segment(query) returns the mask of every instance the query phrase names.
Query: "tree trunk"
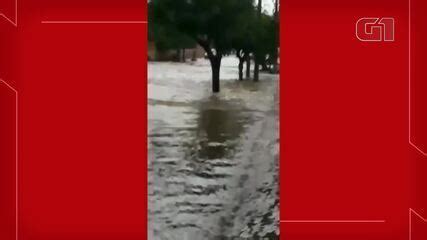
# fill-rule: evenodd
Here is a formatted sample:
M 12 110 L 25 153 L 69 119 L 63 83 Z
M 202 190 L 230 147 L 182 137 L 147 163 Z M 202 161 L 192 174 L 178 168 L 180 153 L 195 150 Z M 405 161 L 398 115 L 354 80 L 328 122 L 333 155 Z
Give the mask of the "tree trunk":
M 175 61 L 177 62 L 181 62 L 181 49 L 177 48 L 179 49 L 176 49 L 176 57 Z
M 268 65 L 267 64 L 267 59 L 264 58 L 260 64 L 261 64 L 261 70 L 266 72 L 270 70 Z
M 185 62 L 186 60 L 186 52 L 185 54 L 186 49 L 184 47 L 182 50 L 182 62 Z
M 254 76 L 253 80 L 256 82 L 259 81 L 259 63 L 258 58 L 259 57 L 255 56 L 255 61 L 254 72 Z
M 216 93 L 220 91 L 220 71 L 222 56 L 221 52 L 217 50 L 215 55 L 212 51 L 208 42 L 204 40 L 199 38 L 195 38 L 199 45 L 204 49 L 208 56 L 211 64 L 212 74 L 212 90 L 215 94 Z
M 249 79 L 250 79 L 250 75 L 251 61 L 250 56 L 248 53 L 246 56 L 246 78 Z
M 239 57 L 239 63 L 238 67 L 239 71 L 239 81 L 242 81 L 243 79 L 243 69 L 244 61 L 244 57 Z
M 215 93 L 220 92 L 220 72 L 221 60 L 221 56 L 214 56 L 216 57 L 211 57 L 210 59 L 212 71 L 212 91 Z

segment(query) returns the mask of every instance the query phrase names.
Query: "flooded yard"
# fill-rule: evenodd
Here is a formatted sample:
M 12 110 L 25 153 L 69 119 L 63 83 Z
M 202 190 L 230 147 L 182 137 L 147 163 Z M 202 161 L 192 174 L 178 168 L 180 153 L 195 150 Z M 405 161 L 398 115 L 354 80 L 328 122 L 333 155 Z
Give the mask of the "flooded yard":
M 221 73 L 221 93 L 211 94 L 210 67 L 208 61 L 202 59 L 192 63 L 181 63 L 149 62 L 148 67 L 148 111 L 149 197 L 149 239 L 154 240 L 269 239 L 279 239 L 278 161 L 279 136 L 278 129 L 278 75 L 261 74 L 260 82 L 255 83 L 249 80 L 237 81 L 237 62 L 232 58 L 224 58 Z

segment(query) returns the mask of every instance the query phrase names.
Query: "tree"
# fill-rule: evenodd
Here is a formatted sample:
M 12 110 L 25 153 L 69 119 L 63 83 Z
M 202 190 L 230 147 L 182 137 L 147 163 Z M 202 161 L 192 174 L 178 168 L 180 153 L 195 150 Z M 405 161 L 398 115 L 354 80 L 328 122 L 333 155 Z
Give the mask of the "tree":
M 212 72 L 212 88 L 213 92 L 220 92 L 220 73 L 221 61 L 224 54 L 229 53 L 232 48 L 232 38 L 234 31 L 239 28 L 242 18 L 239 16 L 244 15 L 253 10 L 252 0 L 159 0 L 152 0 L 149 4 L 152 23 L 163 25 L 173 26 L 178 31 L 188 36 L 198 43 L 205 51 L 210 61 Z
M 278 48 L 279 40 L 279 30 L 278 14 L 279 0 L 273 0 L 274 6 L 273 16 L 262 12 L 262 0 L 258 0 L 257 13 L 257 21 L 254 23 L 253 32 L 255 40 L 254 47 L 254 57 L 255 61 L 254 74 L 254 81 L 259 81 L 259 66 L 262 66 L 262 71 L 271 71 L 277 69 Z
M 254 77 L 254 81 L 258 81 L 259 79 L 259 64 L 261 56 L 259 52 L 257 51 L 256 50 L 254 57 L 255 55 Z M 258 19 L 261 20 L 262 10 L 262 0 L 258 0 L 257 13 L 258 11 Z M 259 42 L 257 42 L 260 44 L 263 44 Z
M 149 40 L 153 41 L 157 50 L 163 52 L 171 50 L 177 50 L 177 60 L 181 60 L 181 49 L 192 48 L 196 45 L 196 42 L 192 39 L 178 31 L 173 26 L 157 24 L 154 22 L 149 24 L 149 29 L 148 34 Z
M 243 80 L 243 66 L 245 62 L 249 60 L 250 64 L 250 53 L 254 51 L 255 37 L 254 33 L 252 29 L 256 24 L 256 17 L 253 11 L 240 15 L 241 20 L 240 18 L 239 22 L 241 23 L 237 29 L 234 32 L 232 36 L 233 39 L 232 42 L 233 49 L 235 50 L 236 56 L 239 60 L 238 68 L 239 72 L 239 80 Z M 247 65 L 247 76 L 250 70 L 249 65 Z M 249 78 L 249 76 L 246 77 Z
M 247 54 L 246 59 L 246 78 L 249 79 L 250 79 L 250 75 L 251 63 L 251 59 L 250 54 Z
M 252 40 L 252 50 L 255 60 L 256 64 L 258 64 L 258 69 L 255 65 L 254 70 L 254 81 L 258 81 L 259 77 L 259 66 L 262 66 L 262 71 L 270 71 L 271 69 L 270 65 L 274 65 L 275 59 L 277 62 L 278 27 L 275 21 L 273 16 L 263 13 L 260 17 L 256 17 L 256 20 L 251 24 Z

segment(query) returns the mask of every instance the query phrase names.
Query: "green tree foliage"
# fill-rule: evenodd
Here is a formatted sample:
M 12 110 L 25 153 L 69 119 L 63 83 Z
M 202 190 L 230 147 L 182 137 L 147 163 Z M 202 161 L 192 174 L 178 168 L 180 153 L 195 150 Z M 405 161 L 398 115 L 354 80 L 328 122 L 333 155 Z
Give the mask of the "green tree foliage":
M 254 35 L 255 40 L 254 47 L 254 52 L 260 59 L 260 63 L 265 68 L 267 64 L 273 64 L 274 58 L 277 58 L 278 38 L 278 27 L 274 17 L 269 15 L 263 14 L 260 19 L 256 24 L 254 28 Z
M 239 59 L 239 79 L 243 80 L 243 64 L 245 60 L 250 66 L 250 55 L 255 56 L 256 63 L 262 65 L 264 70 L 269 70 L 268 65 L 276 64 L 278 44 L 278 22 L 276 16 L 271 16 L 265 13 L 261 13 L 259 7 L 254 4 L 260 4 L 260 0 L 150 0 L 149 5 L 149 19 L 150 23 L 149 34 L 155 42 L 158 49 L 163 50 L 186 48 L 194 47 L 194 43 L 199 44 L 206 52 L 212 66 L 212 88 L 214 92 L 219 92 L 219 84 L 221 60 L 223 56 L 233 51 Z M 254 80 L 257 79 L 258 74 L 254 72 Z M 249 72 L 247 66 L 247 77 Z
M 250 53 L 255 50 L 256 38 L 254 32 L 254 27 L 257 23 L 258 20 L 256 18 L 255 11 L 249 11 L 240 15 L 238 22 L 240 23 L 238 28 L 232 33 L 232 46 L 236 54 L 236 56 L 239 60 L 239 66 L 238 64 L 239 74 L 239 80 L 243 80 L 243 66 L 244 62 L 250 58 Z
M 156 9 L 152 7 L 153 2 L 151 1 L 148 6 L 149 14 L 148 13 L 149 18 L 149 22 L 148 35 L 149 39 L 155 43 L 157 49 L 161 51 L 173 50 L 185 48 L 191 48 L 195 46 L 196 42 L 191 38 L 187 35 L 179 31 L 173 23 L 169 23 L 165 22 L 161 23 L 152 17 L 157 16 L 152 12 Z
M 196 43 L 193 39 L 184 34 L 180 33 L 176 28 L 169 26 L 161 25 L 154 23 L 150 23 L 149 30 L 149 36 L 150 40 L 154 41 L 155 45 L 158 50 L 163 51 L 195 47 Z
M 274 17 L 263 13 L 259 18 L 254 12 L 241 15 L 242 18 L 241 23 L 233 34 L 233 48 L 239 61 L 239 80 L 243 80 L 243 64 L 251 52 L 258 57 L 259 64 L 262 64 L 264 70 L 269 70 L 268 65 L 274 64 L 274 59 L 277 58 L 278 36 L 278 27 Z
M 254 10 L 252 0 L 151 0 L 149 4 L 150 9 L 149 11 L 151 24 L 166 26 L 169 31 L 172 28 L 179 32 L 184 34 L 199 44 L 206 52 L 211 63 L 212 71 L 212 88 L 213 92 L 219 92 L 220 89 L 219 84 L 221 60 L 223 55 L 229 53 L 233 47 L 233 41 L 235 37 L 235 32 L 245 20 L 244 15 L 251 14 Z

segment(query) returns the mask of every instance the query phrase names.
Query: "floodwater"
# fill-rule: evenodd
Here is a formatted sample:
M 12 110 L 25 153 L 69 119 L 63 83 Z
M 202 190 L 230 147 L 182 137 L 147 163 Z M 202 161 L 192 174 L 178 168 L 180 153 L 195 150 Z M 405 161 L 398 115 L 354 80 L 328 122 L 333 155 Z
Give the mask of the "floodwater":
M 149 63 L 148 149 L 149 155 L 149 240 L 161 240 L 278 239 L 279 231 L 278 166 L 278 76 L 265 74 L 257 84 L 251 81 L 236 82 L 237 72 L 236 61 L 231 58 L 225 58 L 221 72 L 221 93 L 213 95 L 210 91 L 210 67 L 206 60 L 200 60 L 195 63 Z

